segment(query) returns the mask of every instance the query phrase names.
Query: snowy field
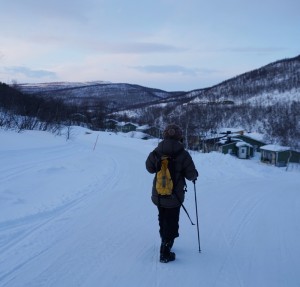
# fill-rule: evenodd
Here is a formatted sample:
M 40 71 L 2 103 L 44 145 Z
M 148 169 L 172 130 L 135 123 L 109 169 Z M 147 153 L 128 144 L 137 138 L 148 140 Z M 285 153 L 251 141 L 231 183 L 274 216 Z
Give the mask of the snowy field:
M 88 133 L 83 128 L 73 128 L 71 141 L 48 133 L 34 131 L 19 133 L 0 130 L 0 286 L 21 287 L 49 286 L 62 287 L 84 286 L 89 287 L 149 286 L 258 287 L 300 287 L 300 168 L 286 172 L 284 168 L 277 168 L 260 163 L 258 159 L 242 160 L 216 153 L 206 154 L 191 153 L 200 175 L 196 183 L 202 253 L 198 253 L 197 228 L 191 224 L 182 210 L 180 222 L 180 236 L 175 242 L 176 261 L 165 264 L 159 262 L 159 251 L 160 241 L 158 232 L 157 211 L 150 199 L 152 176 L 145 171 L 145 160 L 148 154 L 157 144 L 157 140 L 147 141 L 115 134 L 94 132 Z M 195 222 L 194 186 L 189 182 L 185 204 Z M 94 145 L 99 134 L 99 138 L 94 151 Z

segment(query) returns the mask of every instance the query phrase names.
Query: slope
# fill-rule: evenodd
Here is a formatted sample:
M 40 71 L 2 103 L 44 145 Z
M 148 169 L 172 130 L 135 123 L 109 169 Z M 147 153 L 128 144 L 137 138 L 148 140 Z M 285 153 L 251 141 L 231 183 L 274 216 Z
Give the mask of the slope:
M 244 161 L 219 154 L 192 154 L 200 174 L 197 186 L 202 254 L 198 254 L 196 228 L 191 226 L 183 212 L 180 223 L 180 238 L 175 242 L 176 261 L 168 264 L 158 263 L 159 240 L 156 209 L 150 201 L 151 175 L 147 174 L 144 167 L 145 158 L 158 141 L 144 141 L 122 135 L 90 132 L 75 127 L 72 140 L 67 142 L 63 138 L 40 132 L 27 132 L 20 134 L 0 130 L 0 207 L 1 211 L 0 228 L 0 286 L 9 286 L 193 286 L 298 286 L 300 279 L 298 268 L 300 261 L 300 249 L 297 239 L 300 235 L 299 212 L 300 195 L 298 189 L 300 183 L 299 170 L 287 172 L 281 169 L 263 165 L 256 160 Z M 188 184 L 186 206 L 194 216 L 193 186 Z M 95 150 L 93 149 L 98 133 L 99 137 Z
M 99 101 L 104 103 L 108 106 L 120 109 L 128 106 L 137 105 L 146 105 L 151 102 L 166 98 L 174 94 L 159 89 L 149 88 L 134 84 L 120 83 L 91 82 L 83 83 L 73 83 L 64 82 L 60 83 L 25 84 L 18 84 L 16 88 L 27 94 L 36 94 L 44 97 L 60 99 L 65 103 L 74 104 L 83 104 L 92 106 L 96 106 Z
M 207 101 L 212 102 L 233 101 L 235 104 L 239 104 L 247 102 L 264 102 L 266 95 L 275 102 L 279 100 L 283 102 L 295 101 L 299 101 L 300 77 L 300 56 L 295 57 L 274 62 L 260 68 L 250 71 L 227 80 L 207 89 L 194 90 L 186 94 L 189 96 L 194 96 L 195 98 L 192 102 L 196 103 L 207 102 Z

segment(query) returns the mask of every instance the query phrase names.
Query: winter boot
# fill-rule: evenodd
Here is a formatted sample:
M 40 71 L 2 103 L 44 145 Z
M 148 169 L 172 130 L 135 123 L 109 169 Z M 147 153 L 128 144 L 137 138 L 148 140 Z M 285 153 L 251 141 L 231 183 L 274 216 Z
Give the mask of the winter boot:
M 175 259 L 175 253 L 170 251 L 172 246 L 173 246 L 174 240 L 167 240 L 169 241 L 163 240 L 161 244 L 160 251 L 160 262 L 163 263 L 168 263 L 170 261 L 174 261 Z
M 162 242 L 160 248 L 160 253 L 163 253 L 163 249 L 165 244 L 164 243 L 166 242 L 170 249 L 171 250 L 173 246 L 174 242 L 174 239 L 170 240 L 162 240 Z

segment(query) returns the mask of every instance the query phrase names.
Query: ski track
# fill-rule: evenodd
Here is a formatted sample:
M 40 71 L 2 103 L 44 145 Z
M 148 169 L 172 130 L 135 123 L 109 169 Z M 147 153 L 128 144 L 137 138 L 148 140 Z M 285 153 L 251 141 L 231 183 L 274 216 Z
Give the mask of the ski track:
M 49 149 L 50 148 L 43 149 L 27 150 L 28 154 L 24 155 L 24 152 L 21 153 L 17 151 L 10 151 L 10 153 L 13 153 L 12 158 L 16 163 L 13 167 L 9 168 L 3 166 L 0 170 L 0 181 L 10 180 L 17 176 L 21 175 L 29 171 L 29 170 L 36 169 L 36 167 L 44 167 L 46 163 L 51 163 L 56 160 L 62 160 L 67 157 L 75 155 L 75 150 L 70 148 L 69 146 L 60 146 L 62 147 L 57 147 Z M 38 160 L 31 155 L 38 154 L 43 158 Z M 59 154 L 59 156 L 56 155 Z M 25 163 L 22 162 L 25 161 Z M 1 161 L 1 156 L 0 159 Z
M 68 220 L 68 213 L 74 211 L 75 206 L 91 206 L 91 197 L 97 201 L 98 194 L 99 190 L 104 191 L 108 190 L 119 195 L 124 185 L 121 181 L 127 176 L 122 167 L 128 165 L 128 162 L 123 162 L 120 167 L 120 161 L 121 155 L 112 157 L 107 152 L 105 156 L 109 161 L 108 166 L 113 166 L 113 169 L 109 171 L 109 176 L 94 186 L 94 191 L 83 195 L 82 198 L 78 198 L 58 208 L 49 212 L 40 213 L 32 216 L 3 223 L 0 227 L 0 232 L 7 232 L 10 230 L 24 230 L 12 239 L 1 245 L 1 254 L 8 257 L 17 255 L 14 250 L 26 250 L 32 243 L 35 237 L 42 237 L 43 233 L 52 228 L 52 226 L 62 220 Z M 101 241 L 92 244 L 100 250 L 106 250 L 105 254 L 98 254 L 97 259 L 95 263 L 91 263 L 90 260 L 93 256 L 91 253 L 84 256 L 89 258 L 88 265 L 90 270 L 85 270 L 84 274 L 76 276 L 71 286 L 81 286 L 86 280 L 86 275 L 93 272 L 93 266 L 104 266 L 110 263 L 111 258 L 117 257 L 119 252 L 125 249 L 135 236 L 133 231 L 132 236 L 128 237 L 120 236 L 121 241 L 117 244 L 108 237 Z M 44 244 L 49 246 L 33 255 L 28 256 L 23 262 L 19 263 L 9 270 L 0 273 L 0 281 L 3 286 L 10 286 L 18 273 L 22 274 L 31 265 L 40 260 L 59 244 L 57 239 L 51 243 L 44 240 Z M 65 270 L 60 274 L 54 273 L 53 278 L 49 277 L 49 272 L 53 269 L 57 269 L 57 262 L 53 261 L 47 269 L 36 275 L 33 282 L 28 283 L 28 286 L 57 286 L 56 284 L 63 286 L 61 279 L 65 276 Z M 46 162 L 42 160 L 37 166 L 35 162 L 31 162 L 25 166 L 30 170 L 33 166 L 38 169 Z M 74 252 L 83 248 L 81 240 L 79 244 L 75 242 L 71 242 L 70 246 L 73 246 Z M 114 230 L 110 230 L 110 226 L 107 224 L 101 228 L 107 233 L 113 232 L 113 237 L 118 233 Z M 57 261 L 68 261 L 69 252 L 65 250 L 66 254 L 61 255 Z M 27 172 L 20 168 L 20 172 L 16 169 L 10 169 L 14 171 L 12 175 L 17 177 L 21 173 Z M 109 219 L 113 216 L 108 206 L 105 206 L 106 215 Z M 143 183 L 142 178 L 134 176 L 133 181 Z M 77 151 L 69 154 L 68 156 L 74 155 Z M 5 259 L 0 263 L 5 265 Z M 57 278 L 60 278 L 60 282 L 56 282 Z M 57 159 L 52 157 L 49 161 Z M 111 194 L 109 194 L 109 200 L 111 200 Z M 90 250 L 89 246 L 84 250 Z M 25 282 L 21 286 L 27 286 Z M 100 158 L 103 159 L 103 153 Z M 80 261 L 80 258 L 74 261 Z M 122 196 L 119 200 L 123 200 Z M 124 191 L 125 194 L 129 191 Z M 29 240 L 30 244 L 26 243 Z M 60 219 L 66 217 L 67 219 Z
M 49 209 L 42 209 L 33 214 L 29 214 L 0 222 L 0 287 L 67 286 L 124 286 L 130 282 L 130 286 L 163 286 L 252 287 L 281 286 L 297 287 L 300 280 L 297 270 L 290 266 L 299 266 L 300 247 L 293 241 L 292 231 L 296 237 L 300 235 L 300 225 L 293 220 L 297 217 L 300 202 L 298 192 L 290 181 L 292 174 L 278 172 L 278 179 L 271 175 L 264 177 L 250 168 L 243 170 L 243 180 L 237 180 L 237 175 L 215 168 L 211 174 L 203 174 L 201 180 L 201 170 L 213 165 L 213 161 L 197 161 L 200 178 L 197 184 L 199 211 L 201 245 L 202 253 L 198 254 L 196 226 L 191 226 L 183 211 L 180 220 L 180 237 L 175 242 L 176 261 L 168 264 L 159 264 L 159 249 L 160 241 L 158 233 L 157 211 L 150 199 L 152 175 L 146 175 L 144 163 L 148 152 L 152 150 L 152 146 L 127 145 L 100 137 L 96 150 L 92 151 L 94 137 L 86 138 L 81 142 L 73 142 L 30 152 L 40 154 L 40 158 L 27 156 L 22 153 L 12 153 L 13 160 L 19 157 L 20 161 L 13 161 L 6 167 L 0 165 L 0 184 L 23 178 L 31 174 L 49 174 L 55 177 L 64 170 L 71 171 L 75 170 L 78 177 L 82 171 L 89 180 L 82 182 L 77 191 Z M 194 219 L 193 191 L 190 184 L 186 200 L 186 206 Z M 289 186 L 290 191 L 286 197 L 286 190 L 272 190 L 268 188 L 271 180 L 283 187 Z M 219 176 L 226 176 L 221 185 L 214 179 Z M 75 162 L 73 158 L 83 162 L 82 166 Z M 224 166 L 229 169 L 231 164 L 226 162 Z M 236 165 L 243 167 L 243 160 Z M 8 158 L 0 154 L 0 158 Z M 274 217 L 278 224 L 274 225 Z M 128 171 L 134 169 L 134 173 Z
M 100 183 L 89 186 L 87 194 L 84 194 L 80 197 L 67 202 L 67 203 L 52 210 L 43 212 L 6 222 L 0 223 L 0 235 L 5 233 L 6 237 L 1 236 L 0 245 L 0 252 L 2 259 L 6 254 L 8 258 L 13 254 L 16 255 L 14 249 L 26 248 L 29 244 L 23 242 L 29 241 L 33 238 L 40 235 L 42 228 L 47 229 L 48 226 L 60 220 L 61 216 L 64 216 L 70 209 L 73 210 L 85 200 L 87 199 L 87 195 L 90 195 L 94 192 L 98 192 L 99 189 L 109 189 L 111 184 L 117 181 L 113 179 L 118 177 L 119 172 L 116 166 L 116 162 L 114 159 L 112 165 L 114 169 L 109 171 L 110 175 L 106 180 L 102 179 Z M 70 153 L 68 148 L 63 147 L 63 149 L 58 148 L 46 153 L 50 155 L 50 157 L 43 160 L 35 161 L 30 161 L 23 165 L 8 169 L 5 175 L 7 180 L 10 178 L 17 177 L 31 170 L 38 170 L 46 164 L 74 156 L 74 155 L 83 150 L 72 149 Z M 44 254 L 51 247 L 49 247 L 26 259 L 24 261 L 5 273 L 0 270 L 0 283 L 7 281 L 7 285 L 13 279 L 15 274 L 21 269 Z M 5 260 L 1 259 L 0 264 L 5 264 Z M 52 156 L 58 153 L 65 156 Z M 11 236 L 7 235 L 11 232 Z M 112 158 L 109 159 L 111 162 Z
M 230 286 L 233 280 L 237 282 L 236 286 L 244 286 L 241 273 L 237 264 L 234 259 L 233 252 L 237 243 L 240 242 L 241 236 L 247 232 L 249 225 L 253 223 L 256 213 L 258 207 L 261 202 L 261 198 L 254 199 L 253 201 L 249 201 L 249 205 L 239 216 L 238 220 L 236 220 L 236 216 L 235 214 L 237 210 L 240 211 L 239 206 L 243 205 L 242 204 L 242 200 L 240 197 L 232 207 L 226 220 L 233 217 L 237 223 L 231 233 L 225 236 L 223 229 L 223 241 L 226 245 L 222 247 L 226 250 L 225 255 L 219 268 L 218 272 L 214 286 Z M 230 278 L 231 277 L 226 278 L 227 274 L 226 269 L 227 266 L 231 266 L 233 273 L 234 279 Z

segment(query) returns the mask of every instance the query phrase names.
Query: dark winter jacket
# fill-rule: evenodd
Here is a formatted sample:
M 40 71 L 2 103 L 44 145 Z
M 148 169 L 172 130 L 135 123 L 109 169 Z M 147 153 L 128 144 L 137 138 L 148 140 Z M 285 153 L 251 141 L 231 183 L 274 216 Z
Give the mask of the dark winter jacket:
M 163 155 L 175 157 L 175 168 L 173 182 L 174 183 L 173 194 L 169 196 L 161 196 L 159 200 L 158 199 L 158 195 L 155 188 L 156 176 L 154 177 L 152 191 L 152 200 L 155 205 L 158 205 L 158 202 L 161 207 L 171 208 L 180 206 L 184 199 L 184 189 L 186 184 L 184 179 L 193 180 L 197 180 L 198 173 L 196 169 L 193 161 L 189 153 L 184 149 L 183 145 L 179 141 L 172 139 L 165 139 L 159 143 L 156 149 L 150 153 L 146 161 L 146 168 L 148 172 L 153 174 L 158 172 L 157 167 L 157 160 Z M 176 192 L 177 196 L 174 194 Z M 179 199 L 181 202 L 180 204 Z

